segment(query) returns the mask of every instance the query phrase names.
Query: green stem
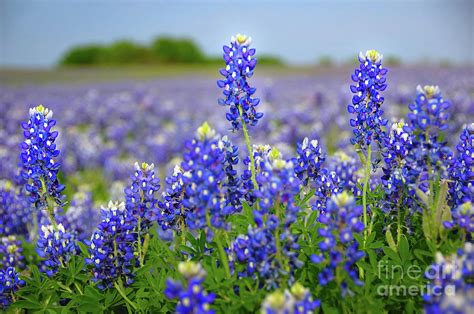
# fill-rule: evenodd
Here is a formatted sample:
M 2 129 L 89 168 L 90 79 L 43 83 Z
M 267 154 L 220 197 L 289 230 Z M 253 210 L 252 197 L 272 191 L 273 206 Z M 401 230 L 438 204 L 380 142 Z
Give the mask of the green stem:
M 363 219 L 365 228 L 364 235 L 364 243 L 367 238 L 368 234 L 367 225 L 368 220 L 367 213 L 367 192 L 370 178 L 371 158 L 371 147 L 369 144 L 368 148 L 366 161 L 365 168 L 365 173 L 363 191 L 362 197 L 363 209 Z
M 125 301 L 136 311 L 138 311 L 138 309 L 137 305 L 130 300 L 127 296 L 123 290 L 122 285 L 120 280 L 119 279 L 119 283 L 115 282 L 114 285 L 116 289 Z
M 226 274 L 227 278 L 231 278 L 231 275 L 228 260 L 227 255 L 222 244 L 221 239 L 221 235 L 217 233 L 216 234 L 216 238 L 215 236 L 216 243 L 218 247 L 219 255 L 220 255 L 221 263 L 223 264 Z
M 48 215 L 50 219 L 52 225 L 55 230 L 59 229 L 58 228 L 54 218 L 54 204 L 52 204 L 52 203 L 48 194 L 48 193 L 45 182 L 43 178 L 40 179 L 41 183 L 43 192 L 46 198 L 47 207 Z
M 141 218 L 142 217 L 138 216 L 137 232 L 138 242 L 138 254 L 139 266 L 140 268 L 143 264 L 142 250 L 141 237 Z
M 243 118 L 243 112 L 241 106 L 238 106 L 239 111 L 243 128 L 243 132 L 245 140 L 249 155 L 250 161 L 251 172 L 252 174 L 251 178 L 255 190 L 258 190 L 258 184 L 256 180 L 256 172 L 254 158 L 252 148 L 250 143 L 250 139 L 247 128 L 246 124 Z
M 220 260 L 224 267 L 227 278 L 231 278 L 230 270 L 227 255 L 222 244 L 221 239 L 221 234 L 220 230 L 216 230 L 216 229 L 212 227 L 210 219 L 209 213 L 210 212 L 206 211 L 206 221 L 208 226 L 214 233 L 214 239 L 217 245 L 219 254 Z

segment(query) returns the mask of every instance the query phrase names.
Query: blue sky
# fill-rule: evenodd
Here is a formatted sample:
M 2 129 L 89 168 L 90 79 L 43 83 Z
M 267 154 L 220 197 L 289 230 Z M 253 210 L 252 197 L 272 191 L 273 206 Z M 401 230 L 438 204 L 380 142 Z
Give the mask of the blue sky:
M 81 1 L 77 0 L 61 1 L 38 1 L 0 0 L 0 66 L 45 67 L 54 65 L 64 51 L 73 45 L 85 43 L 108 43 L 120 39 L 130 39 L 143 43 L 150 42 L 154 36 L 162 34 L 193 37 L 206 53 L 220 55 L 222 44 L 227 42 L 232 34 L 238 32 L 250 34 L 259 53 L 279 55 L 291 63 L 300 64 L 313 62 L 323 55 L 328 55 L 337 60 L 345 60 L 361 50 L 378 49 L 385 55 L 396 55 L 409 62 L 423 60 L 449 60 L 456 63 L 474 63 L 474 0 L 402 0 L 286 1 L 122 1 Z

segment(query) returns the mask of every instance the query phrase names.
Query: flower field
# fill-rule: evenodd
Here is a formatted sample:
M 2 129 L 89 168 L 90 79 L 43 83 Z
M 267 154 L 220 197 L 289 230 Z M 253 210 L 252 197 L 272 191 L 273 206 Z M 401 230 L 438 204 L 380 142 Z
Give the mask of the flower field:
M 355 67 L 326 68 L 317 73 L 259 74 L 257 45 L 247 36 L 238 34 L 223 49 L 222 69 L 214 76 L 192 75 L 157 79 L 152 81 L 90 82 L 85 84 L 13 85 L 0 86 L 0 310 L 10 313 L 103 313 L 370 313 L 379 312 L 474 313 L 474 165 L 474 80 L 473 67 L 385 66 L 382 53 L 372 50 L 360 53 Z

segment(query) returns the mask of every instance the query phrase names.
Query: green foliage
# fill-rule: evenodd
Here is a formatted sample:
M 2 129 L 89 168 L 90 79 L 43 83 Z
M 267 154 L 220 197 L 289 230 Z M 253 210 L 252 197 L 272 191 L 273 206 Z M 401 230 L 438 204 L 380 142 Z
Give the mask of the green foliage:
M 190 39 L 182 38 L 184 39 L 178 39 L 170 37 L 157 37 L 151 45 L 151 50 L 154 56 L 158 62 L 167 63 L 200 63 L 204 62 L 206 58 L 204 54 L 198 46 Z
M 177 38 L 166 36 L 155 38 L 150 45 L 141 45 L 129 40 L 120 40 L 108 45 L 98 45 L 94 44 L 86 45 L 82 45 L 70 48 L 59 61 L 59 65 L 66 66 L 95 66 L 153 64 L 222 64 L 222 57 L 217 57 L 207 56 L 193 40 L 188 38 Z M 258 58 L 259 64 L 268 65 L 283 65 L 282 60 L 277 57 L 268 55 L 263 55 Z

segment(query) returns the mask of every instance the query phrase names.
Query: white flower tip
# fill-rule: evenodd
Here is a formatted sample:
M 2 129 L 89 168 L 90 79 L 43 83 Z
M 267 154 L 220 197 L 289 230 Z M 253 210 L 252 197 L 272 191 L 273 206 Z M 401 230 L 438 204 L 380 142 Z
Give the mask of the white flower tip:
M 38 105 L 38 106 L 29 109 L 29 113 L 31 117 L 38 113 L 42 115 L 47 119 L 51 119 L 53 115 L 53 111 L 48 108 L 47 108 L 42 105 Z

